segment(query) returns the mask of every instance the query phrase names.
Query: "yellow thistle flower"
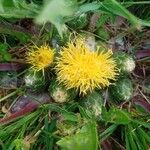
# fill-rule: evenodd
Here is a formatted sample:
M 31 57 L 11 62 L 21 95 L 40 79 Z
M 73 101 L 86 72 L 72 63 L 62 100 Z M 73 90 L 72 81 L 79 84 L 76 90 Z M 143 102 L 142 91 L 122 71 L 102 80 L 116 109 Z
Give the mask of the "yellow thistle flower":
M 91 91 L 95 89 L 96 88 L 101 88 L 111 85 L 110 80 L 115 80 L 115 78 L 117 74 L 117 70 L 115 61 L 111 58 L 112 54 L 112 53 L 111 49 L 106 52 L 99 52 L 98 48 L 96 51 L 92 51 L 86 47 L 83 40 L 79 39 L 74 43 L 69 43 L 67 47 L 64 47 L 60 53 L 60 57 L 57 57 L 56 70 L 59 82 L 64 84 L 65 85 L 67 89 L 74 88 L 79 89 L 80 93 L 85 94 L 89 91 Z
M 26 58 L 27 62 L 27 63 L 31 64 L 34 71 L 36 71 L 45 70 L 43 69 L 51 65 L 53 61 L 54 57 L 54 52 L 48 45 L 44 45 L 40 47 L 38 47 L 35 45 L 34 47 L 33 45 L 27 54 Z

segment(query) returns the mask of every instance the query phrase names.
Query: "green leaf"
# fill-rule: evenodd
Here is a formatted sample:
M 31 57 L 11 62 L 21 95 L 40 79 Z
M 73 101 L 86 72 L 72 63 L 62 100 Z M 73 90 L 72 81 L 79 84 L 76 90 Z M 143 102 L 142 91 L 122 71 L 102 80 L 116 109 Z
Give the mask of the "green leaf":
M 132 127 L 132 131 L 130 132 L 132 132 L 132 136 L 138 148 L 142 150 L 143 149 L 145 149 L 141 139 L 139 138 L 141 137 L 138 133 L 137 135 L 136 129 L 135 131 Z
M 105 130 L 105 131 L 100 134 L 100 138 L 102 142 L 104 140 L 106 139 L 117 129 L 118 125 L 114 124 L 113 124 L 109 127 Z
M 135 120 L 132 120 L 133 122 L 142 126 L 146 128 L 149 128 L 150 130 L 150 123 L 149 122 L 145 122 L 140 120 L 133 119 Z
M 131 150 L 130 147 L 129 138 L 128 137 L 127 126 L 125 129 L 125 140 L 126 146 L 126 150 Z
M 3 0 L 1 0 L 0 5 L 0 12 L 3 12 L 4 11 L 2 3 L 5 1 Z
M 8 45 L 9 44 L 1 43 L 0 44 L 0 54 L 4 54 L 7 53 Z
M 7 50 L 8 49 L 8 45 L 6 44 L 0 43 L 0 61 L 7 61 L 11 60 L 11 56 Z
M 98 11 L 103 12 L 109 15 L 111 14 L 112 16 L 116 15 L 121 16 L 125 18 L 130 21 L 130 23 L 134 25 L 137 29 L 140 29 L 142 25 L 143 26 L 150 26 L 150 22 L 148 21 L 142 20 L 135 16 L 126 9 L 126 5 L 127 4 L 123 5 L 115 0 L 106 0 L 102 2 L 98 2 L 86 3 L 84 4 L 79 7 L 80 13 L 83 13 L 91 11 Z
M 64 116 L 65 120 L 76 122 L 78 121 L 78 120 L 77 116 L 73 113 L 69 112 L 71 113 L 68 112 L 68 113 L 61 114 Z
M 130 123 L 131 121 L 131 119 L 129 113 L 126 112 L 126 111 L 116 108 L 111 108 L 108 112 L 104 112 L 102 115 L 102 117 L 104 120 L 104 121 L 113 123 L 117 124 L 121 124 L 125 125 Z
M 82 117 L 88 119 L 92 118 L 90 116 L 90 112 L 87 112 L 87 110 L 80 106 L 77 107 L 79 107 L 79 111 Z
M 150 26 L 150 22 L 147 22 L 138 18 L 131 13 L 124 7 L 118 2 L 115 0 L 105 0 L 103 4 L 103 7 L 108 11 L 117 15 L 122 16 L 129 20 L 137 29 L 140 29 L 141 27 L 141 25 Z
M 110 19 L 112 15 L 110 14 L 104 14 L 106 13 L 102 14 L 104 13 L 100 14 L 100 17 L 96 23 L 96 27 L 99 28 L 104 26 L 106 22 Z
M 96 127 L 96 123 L 91 121 L 90 121 L 86 123 L 76 134 L 71 136 L 67 136 L 63 138 L 59 141 L 56 143 L 64 150 L 84 150 L 82 149 L 91 150 L 97 150 L 98 146 L 98 140 Z
M 96 33 L 97 34 L 99 38 L 106 40 L 108 40 L 110 37 L 108 31 L 103 27 L 100 28 L 99 27 Z
M 143 137 L 145 140 L 146 141 L 149 143 L 150 143 L 150 134 L 145 132 L 142 128 L 138 128 L 138 131 L 142 138 Z
M 137 150 L 137 147 L 135 141 L 134 141 L 132 133 L 133 131 L 129 129 L 130 130 L 126 130 L 128 131 L 127 135 L 131 148 L 131 150 Z
M 56 126 L 56 119 L 52 119 L 50 123 L 49 124 L 49 120 L 48 117 L 49 119 L 48 114 L 45 118 L 45 127 L 42 133 L 43 138 L 42 142 L 43 140 L 43 145 L 44 143 L 46 147 L 44 148 L 48 150 L 52 150 L 52 149 L 54 142 L 54 137 L 52 135 L 55 130 Z
M 70 112 L 67 110 L 58 106 L 55 104 L 48 104 L 44 107 L 52 111 L 58 112 L 62 114 L 65 119 L 66 120 L 76 122 L 78 121 L 78 119 L 77 115 L 72 112 Z
M 12 18 L 10 17 L 17 18 L 32 18 L 36 15 L 38 10 L 39 10 L 39 6 L 33 3 L 34 2 L 28 3 L 24 0 L 1 0 L 0 3 L 0 16 L 4 17 L 5 18 Z
M 14 136 L 18 136 L 17 135 L 21 133 L 19 132 L 16 133 L 16 130 L 17 132 L 20 128 L 20 132 L 21 131 L 24 124 L 28 125 L 28 127 L 33 125 L 34 122 L 35 124 L 35 122 L 41 114 L 43 112 L 40 110 L 38 110 L 28 115 L 21 118 L 16 121 L 11 123 L 12 124 L 8 124 L 6 127 L 5 124 L 0 124 L 0 136 L 2 141 L 8 140 L 7 139 L 11 136 L 9 135 L 13 135 L 14 131 L 15 132 Z
M 62 37 L 62 33 L 65 28 L 66 28 L 64 22 L 65 24 L 65 18 L 73 16 L 76 11 L 78 7 L 77 8 L 77 4 L 76 0 L 52 0 L 50 1 L 45 1 L 43 8 L 41 11 L 41 12 L 37 18 L 36 17 L 36 22 L 40 24 L 48 22 L 50 22 L 55 25 L 58 30 L 59 33 Z
M 94 2 L 90 3 L 87 3 L 80 6 L 79 9 L 80 14 L 85 13 L 89 11 L 93 11 L 99 9 L 101 7 L 100 3 Z
M 0 33 L 3 34 L 8 34 L 12 36 L 16 36 L 15 37 L 20 40 L 20 42 L 24 43 L 28 41 L 31 37 L 32 36 L 28 33 L 26 33 L 22 31 L 18 31 L 14 29 L 11 28 L 13 27 L 9 25 L 3 26 L 5 25 L 1 25 L 0 28 Z

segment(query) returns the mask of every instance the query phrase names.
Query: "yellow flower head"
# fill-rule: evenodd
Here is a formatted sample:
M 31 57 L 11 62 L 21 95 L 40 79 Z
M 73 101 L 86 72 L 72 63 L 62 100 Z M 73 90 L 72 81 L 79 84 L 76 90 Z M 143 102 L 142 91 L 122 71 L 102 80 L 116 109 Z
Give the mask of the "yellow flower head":
M 74 43 L 69 43 L 67 47 L 64 47 L 60 53 L 60 57 L 57 57 L 57 59 L 56 70 L 59 82 L 64 84 L 65 85 L 67 89 L 74 88 L 79 89 L 80 93 L 85 94 L 89 91 L 91 91 L 95 89 L 96 88 L 101 88 L 111 85 L 110 80 L 115 80 L 115 78 L 117 74 L 117 70 L 115 61 L 111 58 L 112 54 L 112 50 L 108 50 L 107 52 L 92 51 L 86 47 L 83 40 L 79 39 Z
M 31 64 L 34 71 L 36 71 L 45 70 L 43 69 L 51 65 L 53 61 L 54 57 L 54 51 L 47 45 L 46 45 L 39 47 L 35 46 L 31 47 L 31 48 L 27 54 L 27 58 L 26 56 L 27 63 Z

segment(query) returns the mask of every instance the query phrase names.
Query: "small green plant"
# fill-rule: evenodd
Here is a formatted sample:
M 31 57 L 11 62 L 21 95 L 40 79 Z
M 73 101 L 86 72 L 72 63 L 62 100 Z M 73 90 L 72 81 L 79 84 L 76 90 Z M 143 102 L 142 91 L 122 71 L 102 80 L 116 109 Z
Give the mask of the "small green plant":
M 13 0 L 1 0 L 0 3 L 0 100 L 0 149 L 5 150 L 35 150 L 39 149 L 48 150 L 72 150 L 81 150 L 85 149 L 89 150 L 108 149 L 147 150 L 150 145 L 150 123 L 149 76 L 149 30 L 150 24 L 149 1 L 117 0 Z

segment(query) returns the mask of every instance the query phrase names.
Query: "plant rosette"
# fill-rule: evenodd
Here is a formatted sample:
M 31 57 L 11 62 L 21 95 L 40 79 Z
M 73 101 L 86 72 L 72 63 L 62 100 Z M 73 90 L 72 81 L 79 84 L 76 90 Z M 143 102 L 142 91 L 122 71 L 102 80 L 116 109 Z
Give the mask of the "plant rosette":
M 50 83 L 48 91 L 49 91 L 49 93 L 54 101 L 58 103 L 62 103 L 67 102 L 73 100 L 75 100 L 73 99 L 77 96 L 77 92 L 75 90 L 71 89 L 67 90 L 61 83 L 60 85 L 58 81 L 55 80 L 57 79 L 53 79 Z

